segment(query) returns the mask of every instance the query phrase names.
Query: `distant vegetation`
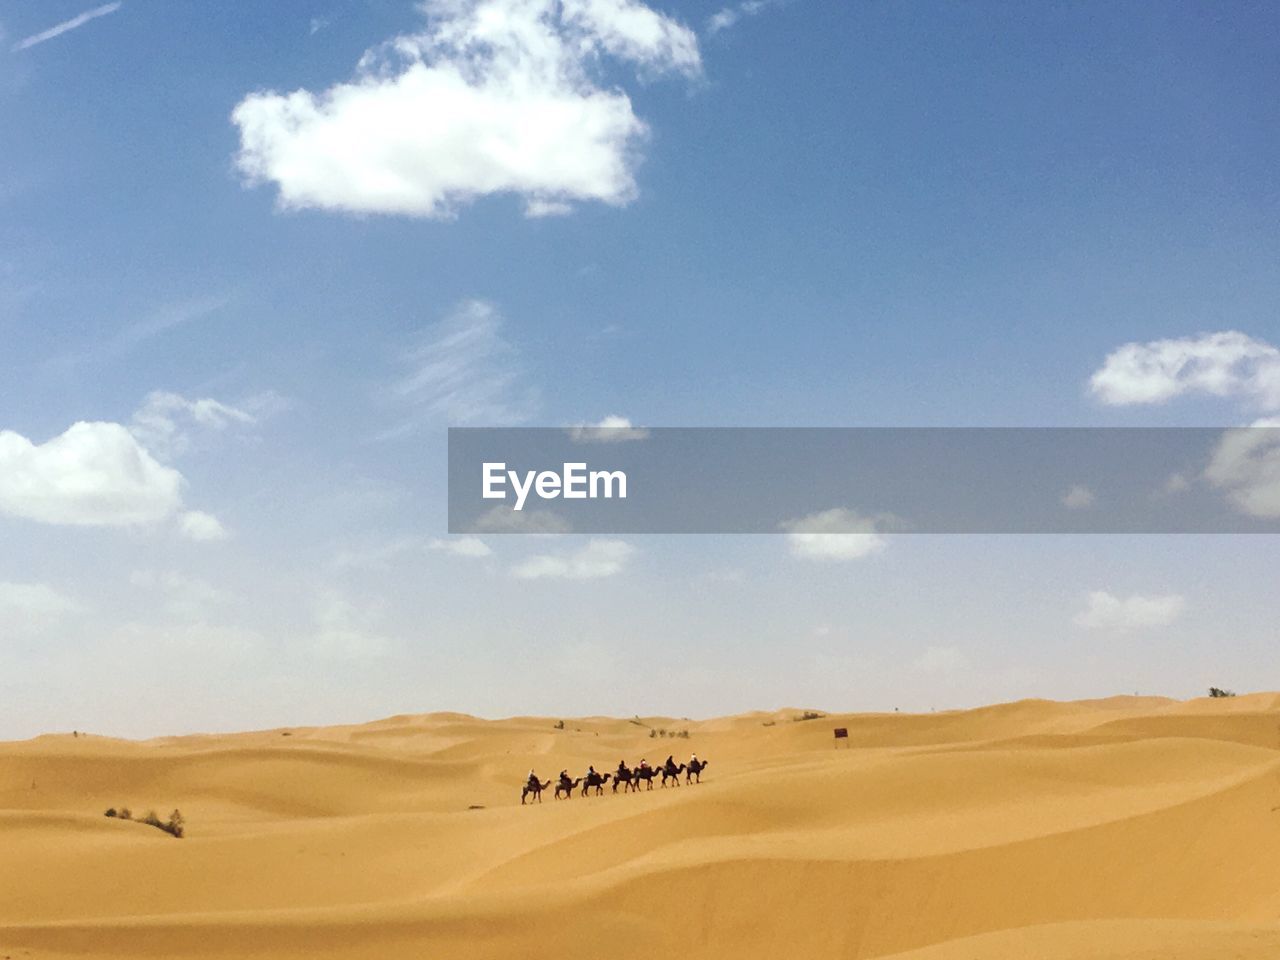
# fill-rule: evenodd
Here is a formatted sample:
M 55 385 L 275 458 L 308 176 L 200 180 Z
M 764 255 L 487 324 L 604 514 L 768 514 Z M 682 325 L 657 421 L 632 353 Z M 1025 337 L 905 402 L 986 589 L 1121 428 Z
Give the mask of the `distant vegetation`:
M 825 715 L 821 713 L 812 711 L 806 711 L 792 718 L 796 722 L 813 720 L 823 718 Z
M 179 839 L 183 838 L 185 830 L 185 821 L 179 810 L 174 809 L 167 821 L 162 821 L 153 810 L 147 816 L 137 821 L 157 828 Z M 126 820 L 133 820 L 132 813 L 129 808 L 109 808 L 105 813 L 105 817 Z
M 1210 687 L 1208 694 L 1210 698 L 1228 698 L 1237 696 L 1237 694 L 1233 691 L 1215 687 Z
M 558 720 L 553 729 L 560 730 L 565 730 L 565 722 L 562 720 Z
M 686 729 L 682 729 L 678 731 L 672 730 L 670 731 L 663 728 L 651 728 L 649 736 L 652 738 L 668 738 L 666 737 L 688 739 L 691 733 Z

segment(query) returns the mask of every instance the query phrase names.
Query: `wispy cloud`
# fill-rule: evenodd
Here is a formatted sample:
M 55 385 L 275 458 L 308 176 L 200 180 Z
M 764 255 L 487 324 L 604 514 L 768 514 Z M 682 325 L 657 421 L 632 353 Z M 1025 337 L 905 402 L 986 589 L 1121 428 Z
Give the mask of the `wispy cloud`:
M 95 19 L 117 12 L 122 6 L 122 2 L 112 2 L 91 9 L 58 24 L 44 31 L 27 37 L 15 44 L 13 48 L 14 52 L 25 50 L 74 30 Z
M 774 0 L 746 0 L 740 4 L 726 6 L 711 16 L 707 22 L 707 32 L 713 34 L 732 28 L 742 19 L 757 15 L 771 5 Z
M 537 406 L 537 392 L 525 385 L 519 351 L 502 335 L 503 317 L 491 303 L 472 299 L 459 305 L 448 317 L 428 328 L 419 343 L 401 356 L 408 373 L 390 387 L 390 392 L 398 401 L 414 408 L 413 416 L 379 435 L 379 439 L 391 439 L 407 435 L 424 421 L 439 420 L 452 424 L 490 425 L 518 423 L 527 420 Z

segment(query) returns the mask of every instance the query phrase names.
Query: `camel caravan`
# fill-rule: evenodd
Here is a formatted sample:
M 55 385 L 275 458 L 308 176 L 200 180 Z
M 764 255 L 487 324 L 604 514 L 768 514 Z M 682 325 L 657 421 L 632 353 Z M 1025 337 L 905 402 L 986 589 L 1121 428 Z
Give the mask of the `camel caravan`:
M 554 799 L 569 799 L 580 786 L 580 796 L 603 795 L 605 785 L 610 785 L 613 793 L 617 793 L 620 785 L 624 792 L 639 792 L 642 781 L 647 791 L 652 789 L 656 778 L 664 789 L 669 784 L 679 787 L 682 773 L 686 783 L 700 783 L 700 775 L 706 769 L 708 761 L 699 759 L 694 753 L 688 763 L 677 764 L 670 755 L 660 767 L 653 767 L 643 759 L 633 769 L 621 760 L 613 773 L 599 774 L 592 765 L 582 777 L 571 778 L 566 770 L 562 770 L 555 785 Z M 552 785 L 552 781 L 540 781 L 534 770 L 530 771 L 521 793 L 521 803 L 541 801 L 542 793 Z

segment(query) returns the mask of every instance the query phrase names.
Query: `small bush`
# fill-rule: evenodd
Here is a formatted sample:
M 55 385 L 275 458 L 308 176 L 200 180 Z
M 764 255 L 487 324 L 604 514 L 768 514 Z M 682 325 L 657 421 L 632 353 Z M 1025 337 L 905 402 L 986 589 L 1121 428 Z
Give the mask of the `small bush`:
M 565 722 L 562 720 L 560 720 L 555 724 L 554 729 L 559 730 L 565 730 Z
M 1230 698 L 1238 695 L 1233 691 L 1215 687 L 1210 687 L 1208 694 L 1210 698 Z
M 649 738 L 655 738 L 659 735 L 656 729 L 650 729 Z
M 792 719 L 796 722 L 807 721 L 823 718 L 824 714 L 812 711 L 806 711 Z
M 174 809 L 167 821 L 162 821 L 154 810 L 149 812 L 147 816 L 137 821 L 157 828 L 177 838 L 183 838 L 185 831 L 185 820 L 179 810 Z M 105 817 L 126 820 L 133 820 L 131 811 L 127 808 L 109 808 L 105 813 Z

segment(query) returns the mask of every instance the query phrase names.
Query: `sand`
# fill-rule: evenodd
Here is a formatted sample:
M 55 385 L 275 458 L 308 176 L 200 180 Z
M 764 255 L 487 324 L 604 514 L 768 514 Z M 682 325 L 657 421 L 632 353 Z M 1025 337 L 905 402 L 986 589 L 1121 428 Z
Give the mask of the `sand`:
M 0 745 L 0 958 L 439 958 L 578 957 L 891 958 L 895 960 L 1280 958 L 1280 696 L 1267 694 L 1212 701 L 1127 698 L 1071 703 L 1028 701 L 962 712 L 830 716 L 797 723 L 798 709 L 709 720 L 573 718 L 482 720 L 456 714 L 401 716 L 365 725 L 127 741 L 69 733 Z M 547 780 L 566 766 L 573 772 L 694 751 L 711 762 L 700 785 L 519 805 L 519 786 L 531 765 Z M 179 841 L 152 827 L 102 816 L 120 805 L 139 815 L 181 808 L 189 835 Z M 688 739 L 652 738 L 649 729 L 688 730 Z M 849 728 L 848 748 L 833 748 L 834 726 Z

